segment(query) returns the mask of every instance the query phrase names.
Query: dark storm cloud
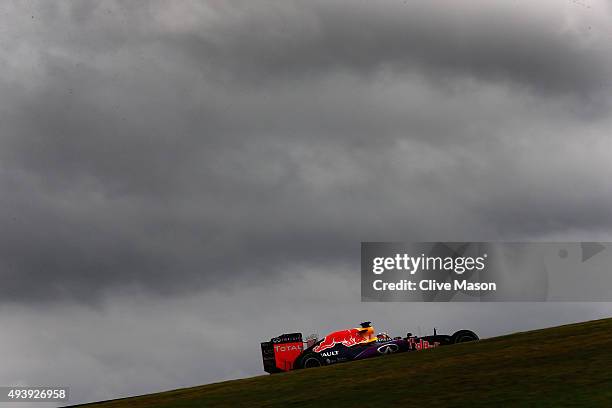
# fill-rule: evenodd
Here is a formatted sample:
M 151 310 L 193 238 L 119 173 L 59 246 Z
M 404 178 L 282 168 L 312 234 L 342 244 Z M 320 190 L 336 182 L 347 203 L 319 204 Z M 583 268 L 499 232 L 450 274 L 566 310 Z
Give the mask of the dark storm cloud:
M 256 285 L 305 265 L 330 268 L 347 264 L 355 268 L 360 240 L 404 240 L 532 238 L 585 230 L 605 234 L 610 227 L 605 211 L 612 199 L 600 180 L 610 172 L 607 158 L 609 43 L 599 17 L 577 16 L 573 10 L 514 3 L 494 6 L 489 4 L 381 3 L 215 3 L 42 3 L 8 6 L 2 17 L 7 35 L 2 41 L 0 172 L 1 211 L 0 265 L 5 282 L 0 290 L 1 299 L 20 302 L 58 298 L 88 301 L 123 287 L 143 287 L 156 293 L 218 288 L 240 279 Z
M 364 75 L 386 68 L 398 71 L 414 70 L 429 74 L 434 82 L 461 75 L 495 81 L 509 81 L 511 86 L 525 86 L 546 92 L 567 92 L 585 95 L 603 86 L 610 87 L 610 58 L 599 47 L 607 47 L 608 37 L 598 38 L 589 37 L 589 21 L 575 27 L 569 26 L 562 8 L 549 3 L 546 9 L 522 1 L 492 4 L 488 2 L 419 2 L 411 1 L 359 2 L 306 2 L 300 7 L 274 2 L 225 9 L 213 30 L 196 30 L 177 36 L 175 45 L 205 66 L 215 68 L 236 80 L 274 81 L 299 77 L 307 79 L 337 70 Z

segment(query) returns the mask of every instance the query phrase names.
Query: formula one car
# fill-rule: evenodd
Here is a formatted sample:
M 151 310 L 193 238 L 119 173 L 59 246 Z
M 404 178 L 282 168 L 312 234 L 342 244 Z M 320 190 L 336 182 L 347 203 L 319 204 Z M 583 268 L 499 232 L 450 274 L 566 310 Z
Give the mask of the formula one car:
M 405 338 L 399 337 L 392 338 L 385 333 L 374 334 L 374 329 L 369 322 L 364 322 L 357 328 L 342 330 L 331 333 L 321 339 L 310 338 L 307 344 L 303 342 L 301 333 L 284 334 L 261 343 L 264 370 L 270 374 L 299 369 L 323 366 L 343 362 L 363 359 L 395 353 L 427 349 L 445 345 L 479 340 L 478 336 L 470 330 L 460 330 L 451 335 L 439 335 L 434 328 L 434 335 L 418 337 L 409 332 Z

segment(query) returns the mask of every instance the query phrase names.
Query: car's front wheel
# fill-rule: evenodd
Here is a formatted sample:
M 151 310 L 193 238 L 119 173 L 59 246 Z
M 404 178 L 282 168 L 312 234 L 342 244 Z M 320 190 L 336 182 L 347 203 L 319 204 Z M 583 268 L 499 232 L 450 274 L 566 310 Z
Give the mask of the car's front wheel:
M 451 340 L 452 344 L 479 340 L 479 337 L 473 332 L 469 330 L 460 330 L 453 334 Z

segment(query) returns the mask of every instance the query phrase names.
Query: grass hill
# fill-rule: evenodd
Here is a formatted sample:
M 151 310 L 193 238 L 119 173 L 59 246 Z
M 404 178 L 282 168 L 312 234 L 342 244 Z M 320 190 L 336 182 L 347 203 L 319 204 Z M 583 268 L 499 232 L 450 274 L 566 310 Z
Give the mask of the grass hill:
M 123 399 L 83 405 L 89 408 L 139 408 L 152 407 L 177 408 L 241 406 L 250 407 L 388 407 L 401 406 L 452 407 L 458 406 L 481 407 L 513 406 L 548 407 L 571 406 L 612 407 L 612 318 L 515 334 L 468 343 L 417 352 L 386 356 L 373 359 L 273 375 L 267 375 Z

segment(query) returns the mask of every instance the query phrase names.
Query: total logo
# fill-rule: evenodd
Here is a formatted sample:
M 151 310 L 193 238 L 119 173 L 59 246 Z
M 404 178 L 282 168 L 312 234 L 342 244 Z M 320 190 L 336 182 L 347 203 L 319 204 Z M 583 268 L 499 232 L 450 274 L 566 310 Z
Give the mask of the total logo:
M 282 345 L 277 345 L 275 346 L 275 350 L 276 352 L 295 351 L 300 351 L 302 350 L 302 346 L 298 345 L 286 345 L 288 346 Z
M 338 355 L 339 351 L 337 350 L 335 351 L 325 352 L 321 353 L 321 356 L 325 357 L 329 357 Z

